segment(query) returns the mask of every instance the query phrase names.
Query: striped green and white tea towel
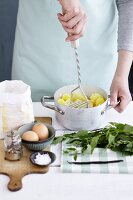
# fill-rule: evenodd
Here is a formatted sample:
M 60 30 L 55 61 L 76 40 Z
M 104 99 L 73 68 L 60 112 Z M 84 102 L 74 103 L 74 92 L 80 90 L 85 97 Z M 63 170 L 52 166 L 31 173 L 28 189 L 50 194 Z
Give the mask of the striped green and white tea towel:
M 62 149 L 61 168 L 63 173 L 100 173 L 125 174 L 133 174 L 133 156 L 122 156 L 122 154 L 117 152 L 114 152 L 108 149 L 106 149 L 96 148 L 93 153 L 94 154 L 90 154 L 88 150 L 85 155 L 81 154 L 78 154 L 78 157 L 76 161 L 103 161 L 116 160 L 121 159 L 125 161 L 123 162 L 118 163 L 100 164 L 82 165 L 69 164 L 67 161 L 74 161 L 73 156 L 73 155 L 64 154 L 63 152 L 68 146 L 64 141 L 62 144 Z

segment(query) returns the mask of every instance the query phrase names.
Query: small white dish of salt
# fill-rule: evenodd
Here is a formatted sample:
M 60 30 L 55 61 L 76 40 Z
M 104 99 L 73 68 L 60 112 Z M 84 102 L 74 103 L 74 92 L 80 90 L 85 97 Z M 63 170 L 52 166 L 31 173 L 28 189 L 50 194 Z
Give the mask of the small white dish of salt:
M 31 154 L 30 157 L 30 161 L 34 164 L 40 166 L 47 166 L 54 162 L 56 158 L 55 154 L 53 152 L 47 151 L 39 151 L 41 152 L 36 152 Z

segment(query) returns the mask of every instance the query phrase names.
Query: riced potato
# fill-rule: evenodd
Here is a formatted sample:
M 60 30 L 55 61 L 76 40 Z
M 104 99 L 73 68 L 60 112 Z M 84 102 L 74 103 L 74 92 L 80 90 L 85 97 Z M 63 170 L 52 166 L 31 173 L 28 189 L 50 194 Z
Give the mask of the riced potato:
M 61 106 L 69 106 L 71 102 L 72 103 L 81 102 L 81 103 L 86 101 L 85 97 L 81 94 L 79 93 L 75 93 L 71 96 L 72 95 L 66 93 L 62 95 L 57 101 Z M 95 107 L 100 105 L 104 103 L 105 101 L 105 99 L 101 94 L 97 93 L 93 93 L 88 97 L 86 98 L 88 98 L 89 106 L 91 107 Z

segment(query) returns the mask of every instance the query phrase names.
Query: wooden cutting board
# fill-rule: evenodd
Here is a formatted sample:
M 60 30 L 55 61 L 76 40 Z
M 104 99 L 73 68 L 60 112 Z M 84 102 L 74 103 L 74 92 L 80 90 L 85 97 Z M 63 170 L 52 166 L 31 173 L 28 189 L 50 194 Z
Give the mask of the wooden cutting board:
M 22 187 L 22 178 L 26 175 L 34 173 L 47 173 L 49 169 L 49 167 L 42 167 L 36 166 L 31 163 L 29 159 L 29 157 L 32 152 L 24 147 L 23 148 L 23 156 L 20 161 L 11 161 L 5 160 L 4 144 L 3 142 L 5 141 L 1 140 L 0 141 L 0 174 L 4 174 L 8 176 L 9 176 L 10 179 L 8 184 L 7 186 L 9 190 L 13 191 L 17 191 L 21 189 Z M 48 117 L 36 117 L 35 120 L 39 122 L 43 122 L 47 123 L 52 124 L 52 119 Z

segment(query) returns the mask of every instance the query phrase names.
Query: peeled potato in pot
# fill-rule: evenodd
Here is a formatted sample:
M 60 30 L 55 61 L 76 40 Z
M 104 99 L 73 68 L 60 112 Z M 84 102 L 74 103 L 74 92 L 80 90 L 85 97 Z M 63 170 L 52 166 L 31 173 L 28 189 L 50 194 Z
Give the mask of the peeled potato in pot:
M 45 125 L 41 123 L 39 123 L 35 124 L 32 128 L 32 132 L 33 130 L 36 134 L 37 132 L 37 134 L 39 138 L 39 140 L 44 140 L 48 138 L 49 137 L 49 133 L 48 129 Z
M 38 141 L 39 139 L 38 135 L 36 135 L 38 134 L 32 131 L 28 131 L 22 134 L 22 139 L 26 141 Z
M 97 107 L 98 106 L 104 103 L 105 101 L 103 97 L 99 97 L 99 99 L 98 97 L 95 103 Z

